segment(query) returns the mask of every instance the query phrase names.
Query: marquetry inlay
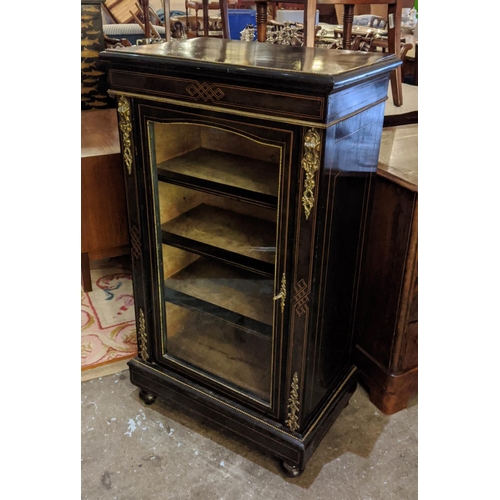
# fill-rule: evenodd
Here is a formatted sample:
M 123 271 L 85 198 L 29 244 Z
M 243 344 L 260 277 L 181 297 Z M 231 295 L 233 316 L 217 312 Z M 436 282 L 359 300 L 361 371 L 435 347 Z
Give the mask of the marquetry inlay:
M 288 414 L 288 418 L 285 423 L 291 431 L 296 431 L 299 427 L 298 420 L 299 404 L 300 406 L 298 390 L 299 389 L 298 382 L 298 376 L 297 372 L 295 372 L 292 379 L 290 396 L 288 402 L 289 400 L 289 405 L 286 407 L 291 410 Z
M 310 292 L 307 284 L 303 278 L 298 283 L 294 285 L 295 294 L 293 298 L 295 310 L 299 317 L 303 316 L 308 310 L 309 294 Z
M 224 92 L 218 87 L 214 84 L 209 84 L 205 82 L 202 83 L 198 82 L 194 82 L 187 87 L 186 90 L 191 96 L 197 99 L 201 99 L 206 102 L 209 101 L 214 102 L 218 101 L 224 97 Z
M 130 235 L 131 251 L 134 258 L 138 259 L 141 257 L 142 253 L 142 249 L 139 229 L 134 225 L 131 229 L 130 231 Z
M 130 113 L 130 104 L 128 98 L 119 95 L 118 100 L 119 126 L 122 139 L 122 153 L 127 169 L 129 176 L 132 172 L 133 157 L 132 156 L 132 148 L 131 135 L 132 127 Z
M 306 219 L 308 219 L 314 205 L 315 172 L 320 168 L 320 159 L 321 139 L 318 131 L 313 128 L 306 133 L 304 143 L 304 155 L 302 159 L 301 166 L 305 170 L 306 174 L 304 185 L 304 190 L 302 198 Z

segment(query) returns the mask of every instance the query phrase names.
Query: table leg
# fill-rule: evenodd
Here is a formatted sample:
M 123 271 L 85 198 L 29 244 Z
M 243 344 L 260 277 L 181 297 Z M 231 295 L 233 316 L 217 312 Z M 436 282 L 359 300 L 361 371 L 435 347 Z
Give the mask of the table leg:
M 351 50 L 351 41 L 352 29 L 354 13 L 354 4 L 344 4 L 343 25 L 343 49 L 347 50 Z

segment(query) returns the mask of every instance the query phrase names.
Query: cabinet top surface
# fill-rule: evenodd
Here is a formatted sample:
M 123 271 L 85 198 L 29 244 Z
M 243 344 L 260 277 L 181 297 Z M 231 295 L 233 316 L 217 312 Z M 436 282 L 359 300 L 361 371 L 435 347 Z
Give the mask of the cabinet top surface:
M 149 65 L 153 68 L 167 65 L 171 68 L 191 66 L 236 74 L 261 75 L 299 80 L 321 80 L 332 83 L 346 83 L 363 75 L 363 79 L 369 74 L 385 73 L 401 64 L 396 55 L 355 51 L 346 51 L 317 48 L 296 47 L 254 42 L 247 42 L 204 37 L 193 39 L 113 49 L 108 49 L 101 53 L 100 57 L 109 61 L 136 64 L 140 61 Z
M 407 125 L 383 128 L 378 166 L 378 175 L 385 177 L 398 184 L 407 188 L 414 192 L 418 192 L 418 124 Z

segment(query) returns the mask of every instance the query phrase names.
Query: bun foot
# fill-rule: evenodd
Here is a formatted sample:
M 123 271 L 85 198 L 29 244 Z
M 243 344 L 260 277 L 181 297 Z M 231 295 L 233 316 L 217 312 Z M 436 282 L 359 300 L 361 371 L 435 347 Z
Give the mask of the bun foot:
M 150 405 L 154 403 L 156 399 L 157 396 L 152 393 L 147 391 L 141 390 L 139 395 L 140 397 L 146 405 Z
M 286 462 L 282 461 L 281 463 L 281 467 L 284 472 L 288 477 L 292 477 L 293 478 L 297 477 L 302 473 L 304 469 L 300 469 L 300 468 L 294 465 L 289 464 Z

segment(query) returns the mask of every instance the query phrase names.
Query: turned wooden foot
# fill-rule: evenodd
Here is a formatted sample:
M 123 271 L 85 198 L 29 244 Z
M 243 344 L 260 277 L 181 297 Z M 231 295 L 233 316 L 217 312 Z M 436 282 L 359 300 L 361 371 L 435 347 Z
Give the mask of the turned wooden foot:
M 300 468 L 294 465 L 292 465 L 284 461 L 281 462 L 281 467 L 283 471 L 288 477 L 292 477 L 293 478 L 297 477 L 302 473 L 304 469 L 300 469 Z
M 141 390 L 139 395 L 145 404 L 150 405 L 154 403 L 156 399 L 157 396 L 154 394 L 148 391 Z

